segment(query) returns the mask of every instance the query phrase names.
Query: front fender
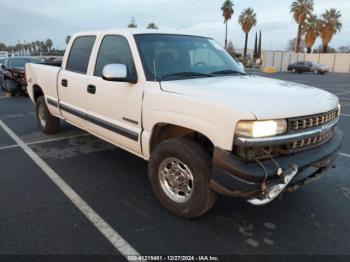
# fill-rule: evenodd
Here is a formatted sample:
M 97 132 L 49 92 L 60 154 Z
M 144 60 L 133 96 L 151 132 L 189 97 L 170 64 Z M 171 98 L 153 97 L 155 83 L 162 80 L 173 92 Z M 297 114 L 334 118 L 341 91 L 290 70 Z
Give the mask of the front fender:
M 149 140 L 153 129 L 157 124 L 162 123 L 170 124 L 194 130 L 208 137 L 214 145 L 227 150 L 231 150 L 233 142 L 234 134 L 236 123 L 240 120 L 254 120 L 255 116 L 249 112 L 223 104 L 200 98 L 173 93 L 165 92 L 153 89 L 145 92 L 143 104 L 143 117 L 144 139 L 148 141 L 143 142 L 143 147 L 147 142 L 149 145 Z

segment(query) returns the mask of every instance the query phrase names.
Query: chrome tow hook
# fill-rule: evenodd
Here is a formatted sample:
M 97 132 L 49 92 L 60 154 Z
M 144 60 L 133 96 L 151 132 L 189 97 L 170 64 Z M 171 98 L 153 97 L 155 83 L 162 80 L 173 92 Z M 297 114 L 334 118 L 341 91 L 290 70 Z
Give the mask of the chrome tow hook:
M 246 201 L 250 203 L 250 204 L 260 206 L 260 205 L 264 205 L 269 203 L 277 197 L 287 186 L 297 174 L 298 172 L 298 168 L 296 165 L 292 165 L 291 167 L 284 171 L 280 172 L 279 171 L 282 182 L 281 183 L 277 183 L 271 184 L 266 186 L 266 190 L 264 190 L 264 193 L 258 196 L 251 198 Z

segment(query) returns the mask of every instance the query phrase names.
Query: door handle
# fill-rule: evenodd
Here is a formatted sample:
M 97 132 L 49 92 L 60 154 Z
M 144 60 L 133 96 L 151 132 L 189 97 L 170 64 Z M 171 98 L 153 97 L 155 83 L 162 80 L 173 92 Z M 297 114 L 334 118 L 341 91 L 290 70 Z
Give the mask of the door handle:
M 87 90 L 87 92 L 91 94 L 95 94 L 96 92 L 96 87 L 93 85 L 88 85 Z
M 66 79 L 62 79 L 61 83 L 63 87 L 68 87 L 68 81 Z

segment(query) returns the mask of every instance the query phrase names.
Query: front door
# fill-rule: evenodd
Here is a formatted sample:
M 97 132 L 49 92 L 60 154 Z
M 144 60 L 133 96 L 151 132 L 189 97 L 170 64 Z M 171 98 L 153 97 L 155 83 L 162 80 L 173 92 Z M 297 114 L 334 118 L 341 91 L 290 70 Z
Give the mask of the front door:
M 90 132 L 102 137 L 119 146 L 132 152 L 141 153 L 140 137 L 142 130 L 141 116 L 143 88 L 137 84 L 133 84 L 126 82 L 105 81 L 102 77 L 102 72 L 105 65 L 112 64 L 125 64 L 128 69 L 128 74 L 137 78 L 136 70 L 132 55 L 127 39 L 122 36 L 112 35 L 106 35 L 101 41 L 100 48 L 98 52 L 93 75 L 89 77 L 88 84 L 91 87 L 86 96 L 86 102 L 88 111 L 89 127 Z

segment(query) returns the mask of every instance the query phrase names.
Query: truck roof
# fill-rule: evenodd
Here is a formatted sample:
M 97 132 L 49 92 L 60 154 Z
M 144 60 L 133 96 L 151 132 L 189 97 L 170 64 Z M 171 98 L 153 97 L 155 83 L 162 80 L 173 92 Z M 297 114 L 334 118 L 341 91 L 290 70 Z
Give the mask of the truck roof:
M 154 29 L 148 29 L 128 28 L 119 28 L 121 29 L 115 28 L 117 29 L 109 29 L 105 30 L 95 31 L 80 32 L 73 34 L 73 37 L 86 35 L 90 35 L 111 34 L 115 34 L 128 35 L 130 36 L 140 34 L 167 34 L 180 35 L 197 36 L 202 37 L 206 37 L 208 36 L 197 34 L 199 33 L 184 32 L 180 31 L 168 30 L 169 31 Z

